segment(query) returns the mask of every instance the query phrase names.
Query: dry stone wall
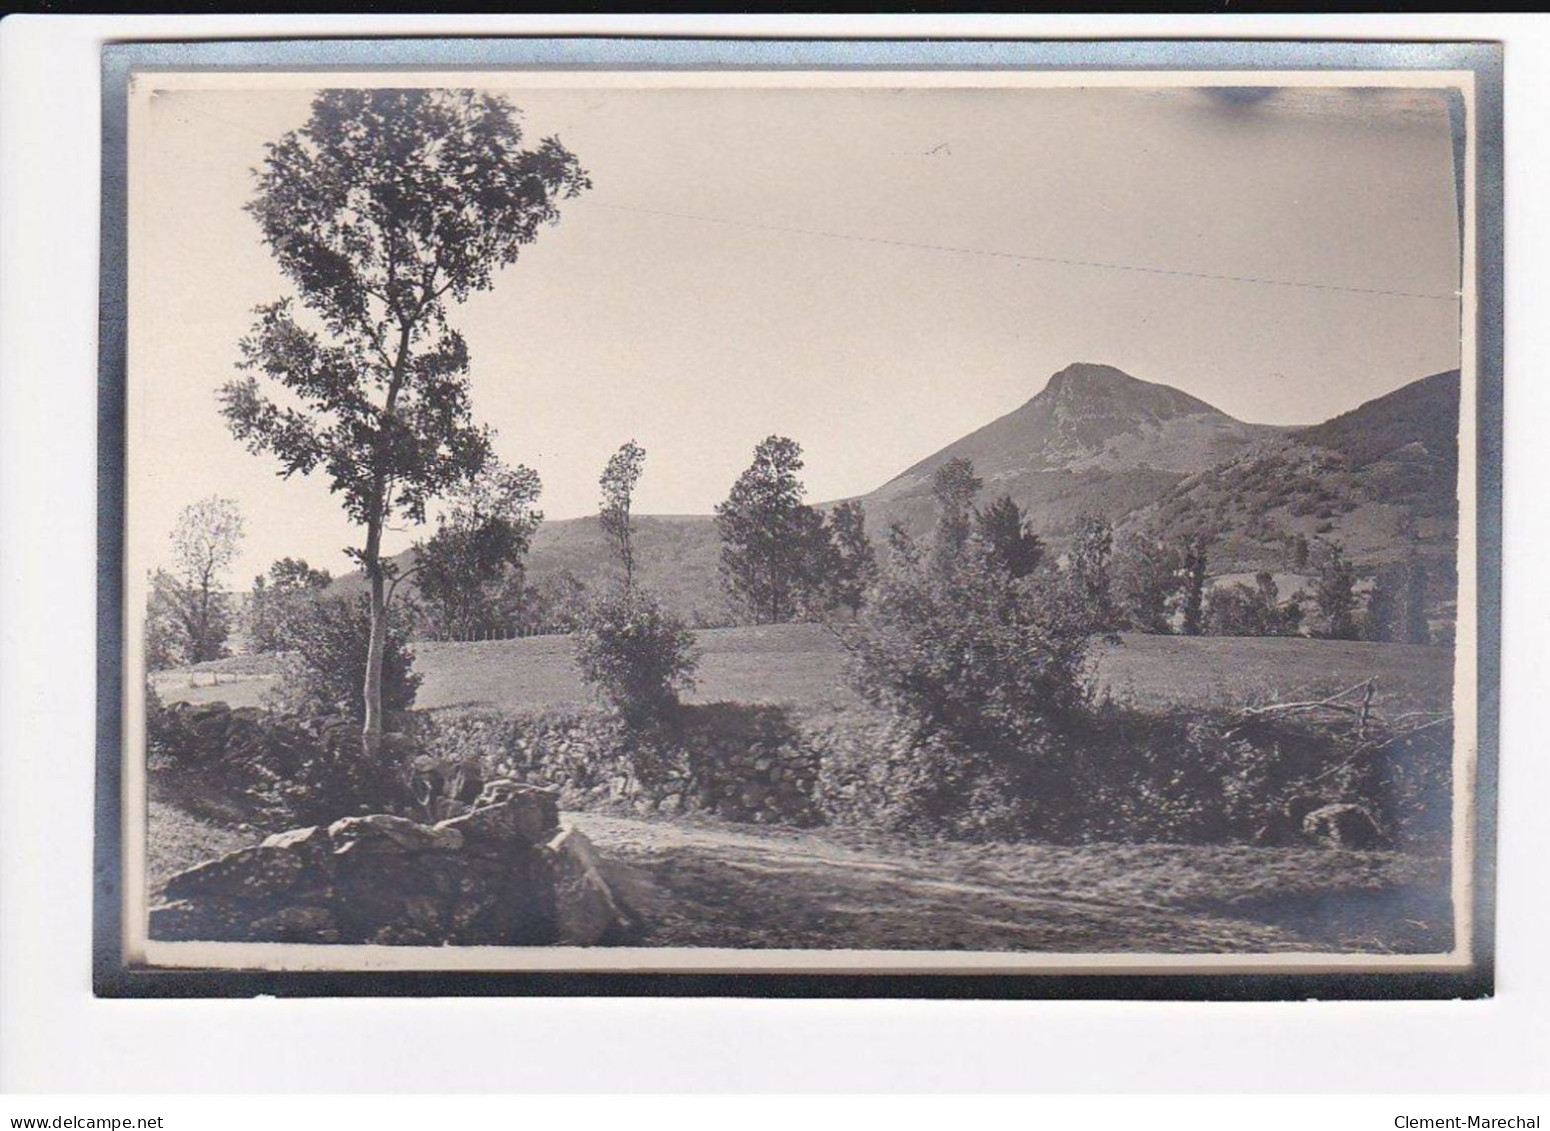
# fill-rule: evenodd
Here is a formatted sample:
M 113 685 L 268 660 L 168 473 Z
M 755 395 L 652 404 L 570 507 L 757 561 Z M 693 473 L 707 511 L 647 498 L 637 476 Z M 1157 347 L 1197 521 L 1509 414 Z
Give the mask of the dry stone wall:
M 644 814 L 697 812 L 750 823 L 810 826 L 822 821 L 814 799 L 822 754 L 809 738 L 785 723 L 783 713 L 773 708 L 717 705 L 688 709 L 674 724 L 654 734 L 633 733 L 606 717 L 582 713 L 515 716 L 492 712 L 437 717 L 419 738 L 423 746 L 445 760 L 473 763 L 481 774 L 539 781 L 558 789 L 567 808 L 620 807 Z

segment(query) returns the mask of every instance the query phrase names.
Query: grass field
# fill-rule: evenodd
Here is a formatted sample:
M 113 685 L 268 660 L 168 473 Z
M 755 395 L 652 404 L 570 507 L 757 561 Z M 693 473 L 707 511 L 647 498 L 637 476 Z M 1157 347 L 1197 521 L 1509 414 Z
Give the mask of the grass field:
M 1119 701 L 1155 710 L 1172 706 L 1231 707 L 1258 701 L 1295 699 L 1336 691 L 1369 677 L 1377 679 L 1377 705 L 1388 710 L 1447 709 L 1451 695 L 1452 652 L 1445 648 L 1292 638 L 1215 638 L 1125 634 L 1118 645 L 1104 646 L 1094 655 L 1097 687 Z M 799 624 L 704 630 L 697 635 L 704 654 L 693 702 L 791 703 L 810 716 L 853 710 L 859 702 L 844 680 L 846 657 L 841 646 L 823 626 Z M 416 706 L 429 709 L 460 707 L 521 710 L 576 706 L 590 701 L 572 663 L 570 638 L 557 636 L 498 642 L 417 644 L 415 668 L 423 676 Z M 273 681 L 274 662 L 261 657 L 238 657 L 193 668 L 158 674 L 155 681 L 163 700 L 197 702 L 223 700 L 235 706 L 257 705 Z
M 1388 711 L 1449 709 L 1452 691 L 1453 657 L 1451 648 L 1303 638 L 1234 638 L 1125 635 L 1118 646 L 1104 649 L 1097 662 L 1098 684 L 1117 700 L 1139 707 L 1164 708 L 1179 705 L 1202 707 L 1234 707 L 1258 701 L 1286 701 L 1333 693 L 1368 678 L 1376 679 L 1375 702 Z

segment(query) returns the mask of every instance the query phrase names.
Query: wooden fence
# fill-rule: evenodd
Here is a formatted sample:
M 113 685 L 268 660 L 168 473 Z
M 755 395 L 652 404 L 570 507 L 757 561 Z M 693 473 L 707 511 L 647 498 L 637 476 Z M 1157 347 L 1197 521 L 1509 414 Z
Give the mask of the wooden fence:
M 427 635 L 417 638 L 428 642 L 463 643 L 515 640 L 537 637 L 557 637 L 570 635 L 572 630 L 556 627 L 540 627 L 536 628 L 495 628 L 471 634 L 449 634 Z

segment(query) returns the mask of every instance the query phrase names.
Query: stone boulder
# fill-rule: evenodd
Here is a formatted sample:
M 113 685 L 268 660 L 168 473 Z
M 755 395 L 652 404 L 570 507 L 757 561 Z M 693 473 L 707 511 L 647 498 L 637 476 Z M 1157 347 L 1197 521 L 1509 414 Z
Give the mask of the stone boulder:
M 571 946 L 585 946 L 609 942 L 623 942 L 634 936 L 639 926 L 634 917 L 618 901 L 603 874 L 603 862 L 589 839 L 577 829 L 564 829 L 547 844 L 554 883 L 556 944 Z
M 633 937 L 640 924 L 609 888 L 599 854 L 578 830 L 561 830 L 554 792 L 512 781 L 490 782 L 469 813 L 430 826 L 390 813 L 341 818 L 330 825 L 291 829 L 172 877 L 164 887 L 162 902 L 151 910 L 149 928 L 152 939 L 308 943 L 365 943 L 387 945 L 594 945 L 620 942 Z
M 439 822 L 433 827 L 437 830 L 458 835 L 468 844 L 468 851 L 476 855 L 503 854 L 513 842 L 535 847 L 545 842 L 549 833 L 558 827 L 558 799 L 554 791 L 502 779 L 489 783 L 477 798 L 473 809 L 462 815 Z
M 1303 830 L 1305 834 L 1331 847 L 1363 850 L 1379 847 L 1383 838 L 1376 821 L 1366 808 L 1352 803 L 1338 803 L 1315 808 L 1303 817 Z
M 404 817 L 385 814 L 375 814 L 362 817 L 350 817 L 334 822 L 327 831 L 334 855 L 342 855 L 351 851 L 366 853 L 417 853 L 457 849 L 463 847 L 463 835 L 454 828 L 428 827 Z
M 164 889 L 168 899 L 261 900 L 281 896 L 300 883 L 306 870 L 302 855 L 287 848 L 271 848 L 261 845 L 238 850 L 218 859 L 205 862 L 169 879 Z

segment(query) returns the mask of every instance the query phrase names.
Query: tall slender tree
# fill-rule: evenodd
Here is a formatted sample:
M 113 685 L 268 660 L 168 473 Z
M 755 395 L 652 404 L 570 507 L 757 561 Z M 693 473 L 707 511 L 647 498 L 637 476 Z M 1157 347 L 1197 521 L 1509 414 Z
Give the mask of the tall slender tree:
M 599 517 L 600 523 L 618 555 L 624 574 L 625 591 L 633 591 L 635 566 L 632 515 L 633 492 L 643 471 L 646 452 L 632 438 L 619 448 L 609 460 L 600 479 L 601 501 Z
M 1403 615 L 1404 641 L 1413 644 L 1426 644 L 1431 642 L 1431 632 L 1427 612 L 1427 599 L 1428 577 L 1425 564 L 1419 556 L 1413 553 L 1406 565 L 1405 584 L 1405 602 Z
M 1113 595 L 1112 567 L 1113 529 L 1108 519 L 1100 514 L 1088 514 L 1081 517 L 1078 530 L 1067 552 L 1065 574 L 1070 589 L 1084 617 L 1088 619 L 1094 631 L 1113 631 L 1118 625 L 1119 618 Z
M 935 551 L 939 561 L 944 562 L 954 559 L 962 552 L 972 532 L 973 500 L 984 483 L 975 473 L 972 461 L 962 457 L 955 457 L 938 467 L 933 476 L 932 490 L 938 505 L 938 522 L 935 534 Z
M 1401 628 L 1402 611 L 1398 597 L 1399 583 L 1392 568 L 1380 568 L 1374 576 L 1359 623 L 1359 635 L 1366 640 L 1380 642 L 1394 641 Z
M 1211 538 L 1199 532 L 1186 535 L 1183 544 L 1180 571 L 1180 601 L 1182 612 L 1181 630 L 1184 635 L 1201 635 L 1205 627 L 1205 591 Z
M 370 607 L 362 740 L 367 757 L 378 755 L 383 727 L 381 678 L 391 564 L 382 553 L 383 532 L 395 517 L 422 524 L 428 502 L 477 474 L 490 454 L 490 433 L 471 418 L 467 343 L 449 323 L 450 308 L 492 284 L 546 224 L 558 222 L 558 202 L 591 186 L 576 158 L 551 136 L 525 149 L 516 108 L 500 97 L 467 90 L 357 88 L 325 90 L 315 98 L 308 122 L 268 146 L 248 209 L 296 296 L 263 306 L 241 348 L 243 377 L 224 386 L 220 399 L 231 430 L 251 451 L 276 455 L 283 477 L 323 469 L 365 538 L 352 552 L 370 583 Z M 260 384 L 284 390 L 274 399 Z
M 1125 625 L 1132 630 L 1155 634 L 1166 634 L 1172 631 L 1171 617 L 1179 598 L 1181 561 L 1177 551 L 1154 530 L 1131 530 L 1120 539 L 1116 554 L 1116 596 Z
M 866 531 L 864 504 L 859 500 L 845 500 L 834 505 L 828 517 L 833 553 L 827 571 L 827 587 L 832 604 L 847 608 L 853 613 L 858 612 L 864 603 L 866 591 L 876 577 L 876 557 L 874 548 Z
M 1323 623 L 1322 635 L 1335 639 L 1355 639 L 1358 635 L 1356 582 L 1357 578 L 1355 566 L 1346 555 L 1342 543 L 1320 539 L 1318 543 L 1316 558 L 1318 573 L 1315 581 L 1314 598 Z

